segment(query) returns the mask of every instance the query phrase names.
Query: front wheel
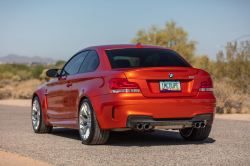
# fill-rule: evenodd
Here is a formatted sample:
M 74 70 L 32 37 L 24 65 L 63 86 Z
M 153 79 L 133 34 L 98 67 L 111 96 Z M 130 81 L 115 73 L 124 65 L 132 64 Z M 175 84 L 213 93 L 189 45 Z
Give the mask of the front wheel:
M 78 124 L 79 132 L 81 139 L 84 144 L 93 144 L 91 145 L 98 144 L 105 144 L 108 139 L 110 132 L 110 130 L 101 130 L 97 121 L 97 119 L 92 106 L 89 100 L 88 99 L 84 99 L 81 103 L 79 110 L 79 115 Z
M 183 129 L 179 130 L 181 135 L 185 140 L 190 141 L 201 141 L 205 140 L 209 136 L 212 126 L 213 125 L 206 125 L 206 127 L 205 128 L 201 128 L 195 129 L 197 128 L 191 128 Z
M 52 131 L 53 127 L 54 126 L 49 126 L 45 124 L 43 114 L 38 96 L 37 96 L 33 99 L 32 110 L 31 116 L 33 129 L 35 133 L 50 133 Z

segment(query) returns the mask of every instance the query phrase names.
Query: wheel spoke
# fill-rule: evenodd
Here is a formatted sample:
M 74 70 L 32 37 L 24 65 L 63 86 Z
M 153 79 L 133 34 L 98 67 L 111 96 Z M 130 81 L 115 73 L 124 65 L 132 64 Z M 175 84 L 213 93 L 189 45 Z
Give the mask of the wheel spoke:
M 36 105 L 35 107 L 36 100 L 33 104 L 33 110 L 32 108 L 33 112 L 36 112 Z
M 37 101 L 36 102 L 36 108 L 37 112 L 39 109 L 39 105 Z
M 87 111 L 88 113 L 88 107 L 85 103 L 84 108 L 84 112 L 86 116 L 88 115 Z

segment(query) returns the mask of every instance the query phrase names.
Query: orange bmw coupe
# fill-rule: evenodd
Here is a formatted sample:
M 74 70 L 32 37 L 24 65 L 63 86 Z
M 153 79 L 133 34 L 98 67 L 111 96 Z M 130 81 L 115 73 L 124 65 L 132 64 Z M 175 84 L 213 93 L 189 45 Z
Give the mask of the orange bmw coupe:
M 47 71 L 46 75 L 55 79 L 45 84 L 33 93 L 31 117 L 32 119 L 32 125 L 35 133 L 48 133 L 52 132 L 53 127 L 62 127 L 75 129 L 79 129 L 79 134 L 81 139 L 84 144 L 104 144 L 108 139 L 111 130 L 120 131 L 133 130 L 139 132 L 152 132 L 157 129 L 175 129 L 180 131 L 180 135 L 186 140 L 191 141 L 201 141 L 206 139 L 209 135 L 211 130 L 215 112 L 216 99 L 213 94 L 213 85 L 209 72 L 194 68 L 181 56 L 173 50 L 163 47 L 148 45 L 143 45 L 139 44 L 93 46 L 80 51 L 70 58 L 63 68 L 59 69 L 51 69 Z

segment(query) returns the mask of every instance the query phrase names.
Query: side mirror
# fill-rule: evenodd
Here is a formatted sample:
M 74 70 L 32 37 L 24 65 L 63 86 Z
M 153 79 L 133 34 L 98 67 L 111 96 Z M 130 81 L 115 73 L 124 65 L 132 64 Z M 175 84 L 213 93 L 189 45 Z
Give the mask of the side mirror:
M 50 77 L 57 77 L 58 76 L 57 73 L 59 69 L 49 69 L 46 73 L 47 76 Z

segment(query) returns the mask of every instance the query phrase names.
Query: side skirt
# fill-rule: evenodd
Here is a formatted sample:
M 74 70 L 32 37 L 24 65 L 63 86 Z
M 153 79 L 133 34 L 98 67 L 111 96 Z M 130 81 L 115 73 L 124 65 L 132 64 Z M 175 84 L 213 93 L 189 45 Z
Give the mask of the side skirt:
M 52 126 L 61 127 L 69 128 L 74 129 L 78 129 L 78 118 L 64 119 L 53 119 L 51 118 L 47 120 L 49 121 L 49 122 Z

